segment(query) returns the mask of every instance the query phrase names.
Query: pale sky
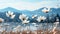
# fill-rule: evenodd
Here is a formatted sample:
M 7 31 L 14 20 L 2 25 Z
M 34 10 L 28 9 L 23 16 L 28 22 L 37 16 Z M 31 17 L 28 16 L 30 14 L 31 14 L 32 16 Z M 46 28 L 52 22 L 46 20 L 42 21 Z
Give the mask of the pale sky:
M 0 9 L 7 8 L 5 7 L 10 7 L 15 8 L 19 10 L 34 10 L 44 7 L 51 7 L 49 8 L 53 7 L 57 7 L 55 6 L 60 3 L 60 0 L 56 1 L 58 0 L 0 0 Z

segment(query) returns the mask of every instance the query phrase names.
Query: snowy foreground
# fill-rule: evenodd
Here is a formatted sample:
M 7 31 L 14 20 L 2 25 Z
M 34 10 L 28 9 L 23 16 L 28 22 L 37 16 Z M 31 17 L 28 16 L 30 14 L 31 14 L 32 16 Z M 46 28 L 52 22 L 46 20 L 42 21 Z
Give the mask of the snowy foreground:
M 36 24 L 34 23 L 30 24 L 32 23 L 28 24 L 15 23 L 13 23 L 13 22 L 11 23 L 0 23 L 0 34 L 60 34 L 60 25 L 58 23 L 57 28 L 56 26 L 55 28 L 56 24 L 50 23 L 44 23 Z
M 14 32 L 10 31 L 11 32 L 5 32 L 7 31 L 0 32 L 0 34 L 60 34 L 60 30 L 55 30 L 54 32 L 52 31 L 45 30 L 47 31 L 38 30 L 32 31 L 28 30 L 30 31 L 24 30 L 26 31 L 17 32 L 19 31 Z

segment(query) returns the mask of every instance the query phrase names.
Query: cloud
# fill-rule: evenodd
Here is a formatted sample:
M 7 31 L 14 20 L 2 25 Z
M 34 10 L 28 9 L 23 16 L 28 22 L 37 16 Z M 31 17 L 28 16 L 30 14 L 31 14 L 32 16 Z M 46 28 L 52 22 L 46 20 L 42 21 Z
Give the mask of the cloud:
M 8 7 L 12 7 L 20 10 L 34 10 L 44 7 L 54 7 L 57 3 L 57 1 L 46 1 L 36 2 L 30 3 L 32 2 L 21 2 L 23 1 L 17 2 L 2 2 L 0 1 L 1 2 L 0 5 L 0 9 Z
M 21 2 L 19 1 L 28 2 L 36 2 L 47 1 L 57 1 L 55 0 L 0 0 L 0 2 Z

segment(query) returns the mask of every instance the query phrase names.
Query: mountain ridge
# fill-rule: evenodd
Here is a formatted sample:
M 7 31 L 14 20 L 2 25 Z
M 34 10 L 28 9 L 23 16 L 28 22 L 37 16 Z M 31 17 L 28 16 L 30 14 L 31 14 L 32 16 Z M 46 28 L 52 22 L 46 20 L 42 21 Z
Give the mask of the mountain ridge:
M 6 7 L 8 8 L 1 9 L 0 12 L 4 12 L 11 11 L 12 12 L 25 14 L 29 16 L 30 15 L 37 15 L 35 14 L 40 15 L 44 15 L 46 13 L 42 12 L 42 8 L 43 9 L 47 7 L 40 8 L 36 10 L 32 11 L 26 10 L 20 10 L 10 7 Z M 55 14 L 60 12 L 60 8 L 55 9 L 57 8 L 50 8 L 51 11 L 49 11 L 49 14 L 54 13 L 55 13 Z

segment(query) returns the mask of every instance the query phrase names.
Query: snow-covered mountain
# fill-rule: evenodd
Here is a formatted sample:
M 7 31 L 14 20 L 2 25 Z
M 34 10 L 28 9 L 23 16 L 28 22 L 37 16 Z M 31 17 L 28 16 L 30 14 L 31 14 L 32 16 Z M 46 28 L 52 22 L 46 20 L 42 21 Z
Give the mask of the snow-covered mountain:
M 33 15 L 44 16 L 48 17 L 46 16 L 47 14 L 43 12 L 42 13 L 42 9 L 46 8 L 44 7 L 33 11 L 25 10 L 20 10 L 10 7 L 6 7 L 8 8 L 0 9 L 0 18 L 2 18 L 6 20 L 9 19 L 9 23 L 10 22 L 13 20 L 7 17 L 6 16 L 6 12 L 11 11 L 12 13 L 13 11 L 15 15 L 16 15 L 14 19 L 12 19 L 16 21 L 14 22 L 20 22 L 19 17 L 20 14 L 24 14 L 28 16 L 30 19 L 32 16 Z M 50 10 L 48 14 L 50 18 L 51 17 L 55 17 L 54 16 L 54 15 L 59 14 L 60 17 L 60 8 L 55 9 L 57 8 L 50 8 Z M 52 16 L 52 15 L 53 15 L 53 16 Z

